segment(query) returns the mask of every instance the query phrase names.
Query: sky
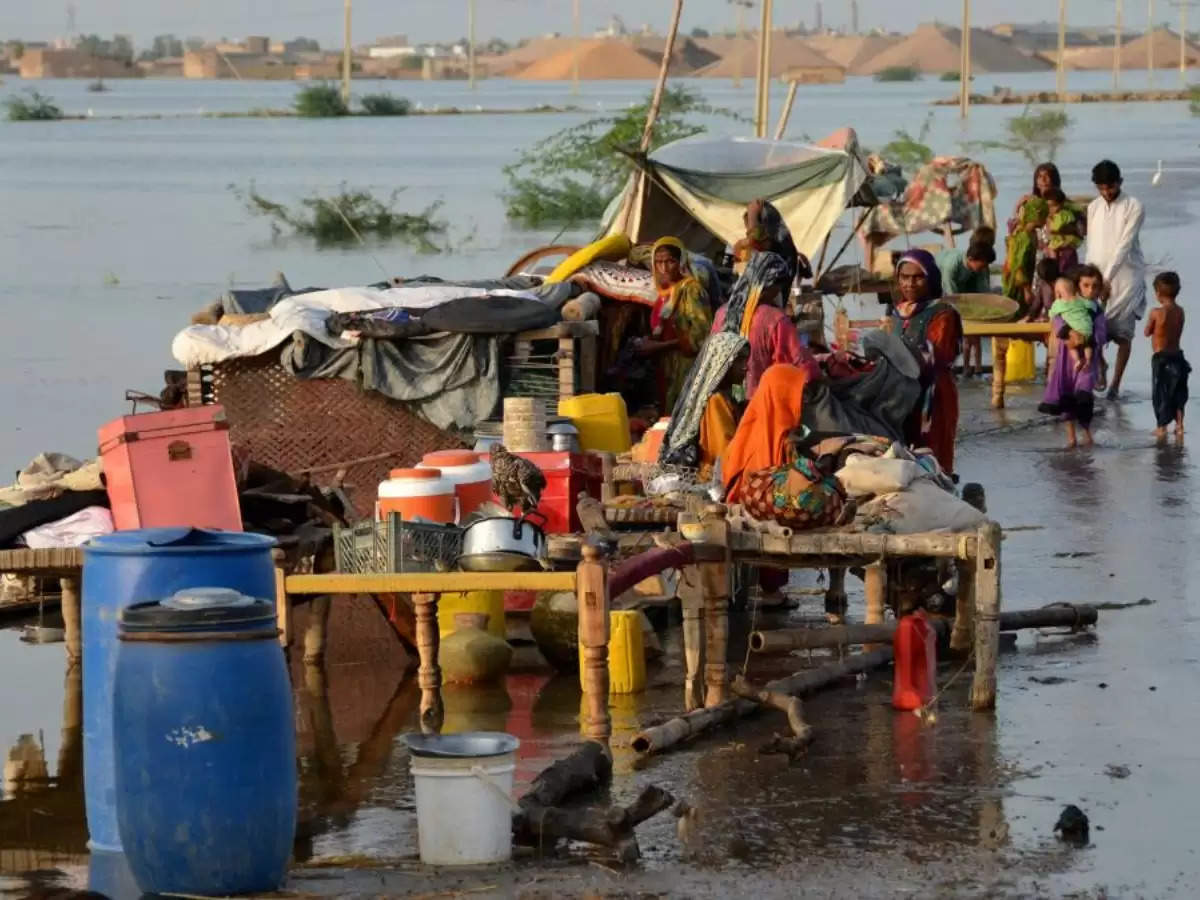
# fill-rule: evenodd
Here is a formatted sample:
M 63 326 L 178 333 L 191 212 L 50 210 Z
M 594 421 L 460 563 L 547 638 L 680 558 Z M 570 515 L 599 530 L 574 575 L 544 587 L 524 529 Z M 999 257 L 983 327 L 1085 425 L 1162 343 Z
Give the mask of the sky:
M 0 39 L 48 40 L 67 34 L 67 5 L 74 4 L 76 28 L 80 33 L 131 33 L 139 45 L 147 44 L 155 34 L 237 39 L 252 33 L 283 40 L 298 36 L 314 37 L 326 46 L 342 43 L 343 3 L 339 0 L 0 0 Z M 467 0 L 353 0 L 354 21 L 352 32 L 356 45 L 384 35 L 407 34 L 412 41 L 453 40 L 465 35 Z M 508 40 L 556 31 L 571 32 L 571 0 L 476 0 L 478 40 L 498 36 Z M 879 27 L 905 32 L 921 21 L 957 22 L 961 16 L 961 0 L 859 0 L 859 18 L 862 29 Z M 631 30 L 647 23 L 661 33 L 669 23 L 670 0 L 580 0 L 583 33 L 605 26 L 613 13 L 620 15 Z M 974 23 L 984 26 L 1004 21 L 1032 22 L 1047 19 L 1054 11 L 1051 0 L 973 0 Z M 734 8 L 728 0 L 686 0 L 682 26 L 685 33 L 695 27 L 719 29 L 731 26 Z M 1071 0 L 1069 16 L 1072 25 L 1103 25 L 1114 16 L 1114 0 Z M 776 25 L 814 24 L 816 0 L 775 0 Z M 830 28 L 848 24 L 850 0 L 824 0 L 824 24 Z M 1145 4 L 1126 4 L 1126 28 L 1135 29 L 1144 26 Z M 1176 12 L 1164 1 L 1159 19 L 1165 20 Z M 758 14 L 747 10 L 748 21 Z

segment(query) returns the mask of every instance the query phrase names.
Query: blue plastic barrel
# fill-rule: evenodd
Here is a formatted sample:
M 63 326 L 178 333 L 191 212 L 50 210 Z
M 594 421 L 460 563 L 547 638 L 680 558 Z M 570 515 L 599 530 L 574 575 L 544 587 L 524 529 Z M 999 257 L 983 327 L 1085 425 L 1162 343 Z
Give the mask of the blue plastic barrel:
M 274 540 L 259 535 L 180 528 L 163 528 L 120 532 L 94 539 L 84 548 L 82 592 L 84 759 L 86 809 L 91 849 L 119 852 L 121 848 L 117 825 L 117 797 L 115 789 L 112 722 L 113 685 L 119 613 L 128 606 L 169 596 L 183 588 L 201 586 L 227 587 L 257 597 L 274 597 L 274 571 L 270 553 Z
M 275 891 L 284 881 L 294 838 L 298 792 L 292 695 L 285 657 L 278 643 L 274 601 L 247 597 L 232 591 L 202 588 L 182 591 L 164 601 L 134 606 L 122 612 L 115 680 L 114 725 L 119 832 L 124 851 L 140 889 L 153 894 L 223 895 Z

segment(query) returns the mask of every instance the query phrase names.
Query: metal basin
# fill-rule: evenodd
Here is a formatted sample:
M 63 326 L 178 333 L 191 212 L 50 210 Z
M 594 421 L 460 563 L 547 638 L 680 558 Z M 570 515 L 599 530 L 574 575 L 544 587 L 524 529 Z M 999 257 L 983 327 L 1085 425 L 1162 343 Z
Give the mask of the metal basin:
M 519 747 L 520 741 L 512 735 L 502 732 L 468 732 L 459 734 L 445 735 L 409 733 L 404 735 L 404 740 L 412 754 L 419 757 L 462 758 L 498 756 L 513 752 Z

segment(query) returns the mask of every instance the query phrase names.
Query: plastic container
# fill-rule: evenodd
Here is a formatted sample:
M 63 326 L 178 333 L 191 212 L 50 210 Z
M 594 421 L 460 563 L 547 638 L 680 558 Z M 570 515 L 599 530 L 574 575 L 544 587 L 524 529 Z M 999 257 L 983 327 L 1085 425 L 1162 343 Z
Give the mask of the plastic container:
M 458 504 L 457 515 L 459 521 L 465 520 L 468 515 L 490 500 L 492 495 L 491 480 L 492 475 L 490 465 L 481 461 L 479 453 L 460 450 L 443 450 L 426 454 L 417 468 L 424 469 L 437 469 L 453 485 Z
M 1010 340 L 1006 356 L 1006 380 L 1011 383 L 1029 381 L 1034 379 L 1036 372 L 1034 350 L 1032 342 L 1021 340 Z
M 638 444 L 634 446 L 632 454 L 634 461 L 645 463 L 657 463 L 671 420 L 669 416 L 658 419 L 656 423 L 647 430 Z
M 203 586 L 227 587 L 252 596 L 274 597 L 275 577 L 271 553 L 275 540 L 261 535 L 180 528 L 120 532 L 96 538 L 84 546 L 82 601 L 84 760 L 86 813 L 91 849 L 112 852 L 122 850 L 118 828 L 113 737 L 113 709 L 118 617 L 122 610 L 136 603 L 171 595 L 183 588 Z
M 436 468 L 392 469 L 389 479 L 380 484 L 378 492 L 378 513 L 381 520 L 391 512 L 398 513 L 405 521 L 419 517 L 435 523 L 448 524 L 455 522 L 455 485 Z
M 624 400 L 619 393 L 587 394 L 559 399 L 558 414 L 571 420 L 578 430 L 580 445 L 583 450 L 623 453 L 630 449 L 630 434 L 627 410 Z
M 462 613 L 473 613 L 484 614 L 488 616 L 486 631 L 503 640 L 507 637 L 505 617 L 505 591 L 479 590 L 477 591 L 444 593 L 440 595 L 438 605 L 438 614 L 439 636 L 444 639 L 456 630 L 455 615 Z
M 492 864 L 509 860 L 512 854 L 511 825 L 511 799 L 516 750 L 520 741 L 506 733 L 475 732 L 453 735 L 405 735 L 412 755 L 410 765 L 415 787 L 420 860 L 425 864 L 455 866 Z
M 242 522 L 224 407 L 212 405 L 121 417 L 102 426 L 98 431 L 99 449 L 116 530 L 179 526 L 242 531 Z
M 936 636 L 923 611 L 919 610 L 901 618 L 898 623 L 894 637 L 894 681 L 893 704 L 895 709 L 911 711 L 920 708 L 933 698 L 936 685 Z
M 609 694 L 634 694 L 645 690 L 647 680 L 646 675 L 644 637 L 640 613 L 636 610 L 616 610 L 610 612 L 609 669 Z M 581 646 L 579 654 L 580 684 L 584 684 L 584 654 Z
M 124 851 L 140 889 L 151 894 L 223 895 L 275 891 L 284 881 L 295 833 L 298 799 L 295 733 L 290 680 L 284 656 L 278 643 L 274 601 L 222 589 L 198 588 L 180 592 L 164 600 L 135 605 L 122 612 L 113 709 L 119 828 Z

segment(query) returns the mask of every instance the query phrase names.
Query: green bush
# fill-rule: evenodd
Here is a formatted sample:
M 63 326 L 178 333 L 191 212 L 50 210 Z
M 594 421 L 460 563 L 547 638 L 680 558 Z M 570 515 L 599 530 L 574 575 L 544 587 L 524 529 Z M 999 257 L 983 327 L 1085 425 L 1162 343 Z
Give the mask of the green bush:
M 297 94 L 293 105 L 299 117 L 336 117 L 349 115 L 350 111 L 341 96 L 340 89 L 334 84 L 326 82 L 303 87 Z
M 603 116 L 562 130 L 534 144 L 503 170 L 509 183 L 503 195 L 509 219 L 531 229 L 551 225 L 567 228 L 594 223 L 625 184 L 633 163 L 622 151 L 637 150 L 642 136 L 650 99 L 613 116 Z M 651 139 L 651 149 L 705 131 L 692 117 L 703 115 L 738 118 L 733 112 L 707 105 L 700 94 L 686 87 L 669 87 L 664 94 Z
M 919 80 L 921 77 L 921 71 L 914 67 L 904 66 L 893 66 L 882 69 L 874 75 L 874 80 L 878 82 L 910 82 Z
M 252 183 L 246 191 L 230 187 L 252 214 L 269 217 L 274 234 L 281 235 L 286 226 L 293 234 L 313 238 L 319 246 L 346 244 L 371 236 L 384 240 L 398 240 L 422 252 L 437 253 L 445 248 L 438 243 L 447 231 L 447 224 L 435 217 L 440 204 L 434 204 L 415 214 L 402 212 L 394 208 L 399 191 L 393 191 L 387 201 L 381 201 L 366 190 L 350 190 L 343 184 L 338 193 L 330 197 L 313 194 L 301 200 L 299 207 L 291 208 L 262 196 Z
M 405 116 L 411 112 L 411 103 L 407 99 L 388 94 L 371 94 L 362 97 L 360 102 L 365 114 L 375 116 Z
M 961 73 L 958 71 L 946 71 L 941 74 L 940 81 L 945 82 L 959 82 L 961 79 Z
M 1072 121 L 1066 112 L 1060 109 L 1044 109 L 1034 113 L 1027 106 L 1020 116 L 1010 118 L 1005 125 L 1008 137 L 1003 140 L 990 140 L 970 142 L 965 145 L 967 152 L 1002 150 L 1022 155 L 1030 164 L 1035 166 L 1047 161 L 1053 162 L 1065 141 Z
M 893 140 L 880 149 L 880 154 L 886 161 L 900 166 L 902 170 L 915 170 L 929 163 L 935 157 L 932 149 L 927 143 L 933 126 L 933 113 L 928 113 L 917 135 L 913 135 L 906 129 L 898 129 L 893 134 Z
M 29 90 L 26 96 L 13 96 L 6 99 L 7 117 L 10 121 L 51 121 L 63 118 L 63 111 L 50 98 L 35 90 Z

